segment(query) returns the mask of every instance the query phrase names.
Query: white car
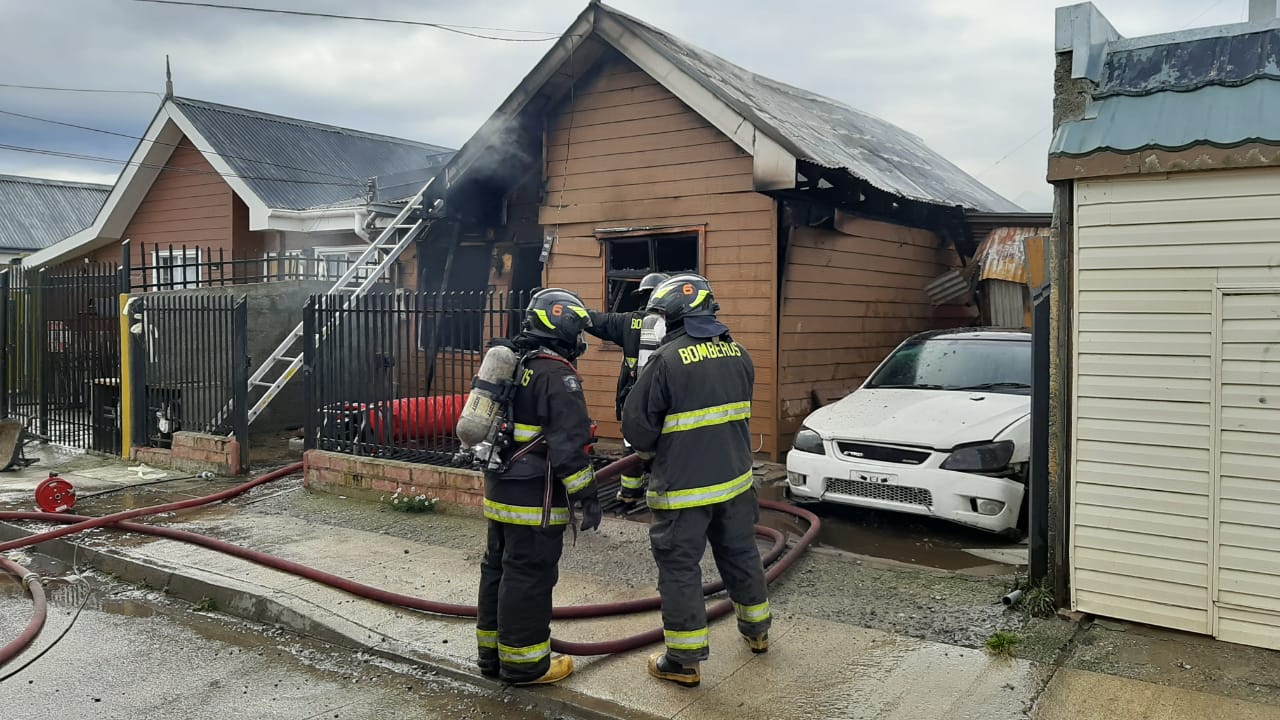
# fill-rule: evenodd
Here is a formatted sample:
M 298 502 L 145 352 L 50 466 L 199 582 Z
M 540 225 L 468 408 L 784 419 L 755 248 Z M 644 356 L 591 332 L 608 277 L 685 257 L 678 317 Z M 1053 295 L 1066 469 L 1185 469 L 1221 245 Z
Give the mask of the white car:
M 787 456 L 788 494 L 796 502 L 821 501 L 931 516 L 991 532 L 1020 537 L 1030 451 L 1031 336 L 1027 332 L 969 328 L 921 333 L 901 343 L 854 393 L 807 416 Z

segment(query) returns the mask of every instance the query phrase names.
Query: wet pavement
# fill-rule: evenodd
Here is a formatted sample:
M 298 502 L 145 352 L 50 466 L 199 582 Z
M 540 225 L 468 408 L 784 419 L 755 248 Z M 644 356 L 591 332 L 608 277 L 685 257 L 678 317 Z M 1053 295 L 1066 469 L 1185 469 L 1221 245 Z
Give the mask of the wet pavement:
M 533 711 L 510 694 L 488 691 L 441 679 L 428 669 L 390 661 L 307 639 L 272 627 L 247 623 L 213 612 L 196 612 L 192 605 L 96 575 L 72 573 L 68 565 L 38 555 L 15 553 L 17 559 L 46 578 L 51 609 L 47 629 L 28 651 L 0 671 L 3 678 L 50 645 L 76 617 L 68 632 L 44 656 L 0 685 L 0 719 L 23 720 L 42 718 L 146 720 L 201 718 L 235 719 L 375 718 L 398 719 L 506 718 L 538 720 L 552 716 Z M 26 623 L 32 605 L 17 583 L 0 578 L 0 638 L 9 639 Z
M 274 626 L 337 642 L 338 673 L 391 658 L 406 668 L 430 668 L 483 690 L 461 698 L 468 710 L 484 707 L 474 698 L 505 701 L 527 712 L 563 712 L 566 706 L 583 717 L 752 718 L 1065 718 L 1280 718 L 1280 655 L 1173 633 L 1164 636 L 1121 624 L 1084 627 L 1054 618 L 1035 618 L 1005 609 L 998 600 L 1013 580 L 1018 552 L 993 538 L 941 523 L 822 506 L 826 544 L 807 553 L 769 590 L 775 613 L 774 648 L 764 657 L 747 653 L 729 619 L 711 625 L 712 659 L 703 666 L 703 687 L 688 691 L 652 681 L 643 671 L 649 648 L 602 658 L 578 658 L 578 673 L 560 687 L 508 692 L 475 676 L 472 622 L 392 608 L 196 547 L 107 531 L 90 533 L 61 553 L 103 550 L 100 560 L 128 578 L 194 601 L 216 593 L 222 610 L 266 623 L 255 644 L 238 646 L 245 652 L 284 662 Z M 406 515 L 382 506 L 311 492 L 294 477 L 266 485 L 234 500 L 155 520 L 259 549 L 379 587 L 430 599 L 469 603 L 473 597 L 485 524 L 473 518 L 440 514 Z M 608 518 L 601 530 L 567 542 L 556 597 L 558 605 L 651 596 L 656 575 L 643 524 Z M 92 515 L 214 492 L 228 481 L 181 481 L 98 497 L 75 509 Z M 623 617 L 554 623 L 554 636 L 572 640 L 601 640 L 650 629 L 659 623 L 656 612 Z M 980 648 L 997 629 L 1021 637 L 1012 659 L 989 656 Z M 138 623 L 155 622 L 123 595 L 123 604 L 97 613 Z M 0 475 L 0 505 L 30 505 L 29 493 L 7 492 L 24 480 Z M 220 678 L 246 655 L 197 656 Z M 447 709 L 428 708 L 422 717 L 455 717 Z M 251 717 L 307 718 L 307 714 L 262 715 Z M 88 477 L 122 471 L 90 468 Z M 253 707 L 262 713 L 274 706 L 264 700 Z M 716 576 L 709 557 L 703 575 Z

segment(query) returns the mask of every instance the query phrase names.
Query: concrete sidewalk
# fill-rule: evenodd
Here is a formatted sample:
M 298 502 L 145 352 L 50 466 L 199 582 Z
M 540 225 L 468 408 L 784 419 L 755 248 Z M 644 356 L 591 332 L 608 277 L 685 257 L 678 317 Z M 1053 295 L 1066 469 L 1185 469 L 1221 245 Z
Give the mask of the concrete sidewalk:
M 795 593 L 776 601 L 772 651 L 759 657 L 750 654 L 729 617 L 712 625 L 712 659 L 703 665 L 703 686 L 688 690 L 648 678 L 644 666 L 652 647 L 610 657 L 576 658 L 578 671 L 560 686 L 527 690 L 504 689 L 476 674 L 473 622 L 385 606 L 222 554 L 172 541 L 97 531 L 68 543 L 56 541 L 35 549 L 66 558 L 73 554 L 102 570 L 193 602 L 211 599 L 221 611 L 353 648 L 426 664 L 495 692 L 510 693 L 549 712 L 580 717 L 735 718 L 1002 718 L 1280 718 L 1280 707 L 1240 701 L 1215 702 L 1215 697 L 1018 659 L 994 658 L 979 650 L 900 636 L 812 614 Z M 293 518 L 281 504 L 309 493 L 294 480 L 264 486 L 245 498 L 157 520 L 165 524 L 227 540 L 381 588 L 433 600 L 469 604 L 475 601 L 481 545 L 470 546 L 459 535 L 480 537 L 484 521 L 447 516 L 387 514 L 383 531 L 349 529 L 314 517 Z M 599 533 L 582 534 L 574 547 L 567 542 L 556 599 L 558 605 L 629 599 L 654 594 L 645 527 L 609 517 Z M 554 636 L 574 640 L 605 640 L 661 626 L 657 612 L 614 618 L 554 623 Z M 189 483 L 148 499 L 149 504 L 224 487 Z M 10 510 L 19 495 L 0 478 L 0 496 Z M 0 540 L 36 530 L 0 524 Z M 116 508 L 105 505 L 75 509 L 96 515 Z M 117 502 L 136 507 L 137 498 Z

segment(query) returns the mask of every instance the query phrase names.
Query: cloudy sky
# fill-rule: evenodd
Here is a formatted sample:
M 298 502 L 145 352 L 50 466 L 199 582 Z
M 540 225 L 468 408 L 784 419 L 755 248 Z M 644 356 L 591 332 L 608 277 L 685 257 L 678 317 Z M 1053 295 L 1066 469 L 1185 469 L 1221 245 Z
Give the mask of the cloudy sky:
M 547 50 L 549 42 L 503 42 L 462 36 L 428 28 L 161 5 L 127 0 L 0 0 L 0 110 L 140 136 L 155 112 L 164 84 L 164 56 L 171 55 L 176 94 L 455 147 L 459 147 Z M 1049 210 L 1050 192 L 1043 179 L 1049 140 L 1055 6 L 1070 3 L 1047 0 L 611 0 L 616 7 L 758 73 L 832 97 L 905 128 L 1006 197 L 1031 210 Z M 224 0 L 211 2 L 561 33 L 584 7 L 587 0 Z M 1136 36 L 1244 20 L 1248 0 L 1094 0 L 1123 35 Z M 133 152 L 134 140 L 0 114 L 0 144 L 121 160 Z M 121 165 L 0 149 L 0 172 L 111 183 Z M 5 84 L 144 91 L 138 94 L 53 92 L 9 87 Z

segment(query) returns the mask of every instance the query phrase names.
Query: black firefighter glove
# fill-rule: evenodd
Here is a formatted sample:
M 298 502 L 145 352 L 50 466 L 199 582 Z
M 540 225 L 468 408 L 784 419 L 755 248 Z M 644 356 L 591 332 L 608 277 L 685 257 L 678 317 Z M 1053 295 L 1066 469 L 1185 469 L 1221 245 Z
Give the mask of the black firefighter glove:
M 598 529 L 601 523 L 603 514 L 597 495 L 594 483 L 586 488 L 569 497 L 571 503 L 578 504 L 582 512 L 582 520 L 579 529 L 583 531 Z

